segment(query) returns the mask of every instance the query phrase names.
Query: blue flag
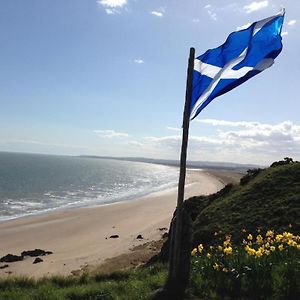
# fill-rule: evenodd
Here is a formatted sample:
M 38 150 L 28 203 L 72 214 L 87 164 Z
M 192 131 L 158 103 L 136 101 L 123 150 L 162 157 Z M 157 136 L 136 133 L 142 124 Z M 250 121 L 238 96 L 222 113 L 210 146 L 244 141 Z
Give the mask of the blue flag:
M 190 111 L 191 112 L 190 119 L 194 119 L 213 99 L 231 90 L 269 67 L 274 63 L 274 59 L 278 56 L 282 49 L 282 42 L 281 33 L 284 17 L 284 10 L 279 14 L 263 20 L 254 23 L 246 29 L 231 33 L 224 44 L 217 48 L 209 50 L 195 59 L 193 75 L 193 88 Z

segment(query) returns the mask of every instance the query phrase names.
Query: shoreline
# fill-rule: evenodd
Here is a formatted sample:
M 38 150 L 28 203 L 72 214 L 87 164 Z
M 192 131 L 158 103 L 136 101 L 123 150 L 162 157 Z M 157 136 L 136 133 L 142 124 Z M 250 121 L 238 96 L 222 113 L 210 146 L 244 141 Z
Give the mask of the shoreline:
M 101 203 L 97 203 L 97 201 L 84 204 L 84 203 L 76 205 L 77 204 L 68 204 L 64 206 L 53 208 L 42 210 L 38 212 L 20 215 L 10 217 L 2 219 L 0 218 L 0 225 L 3 223 L 21 219 L 25 218 L 29 218 L 37 216 L 50 214 L 62 211 L 75 209 L 88 208 L 97 207 L 116 204 L 129 202 L 141 199 L 150 195 L 154 193 L 164 191 L 171 188 L 177 187 L 177 182 L 173 183 L 167 183 L 158 187 L 156 187 L 144 193 L 133 194 L 128 196 L 121 196 L 115 200 L 106 200 Z M 178 167 L 174 166 L 169 166 L 175 169 L 179 169 Z
M 72 208 L 5 221 L 0 223 L 0 238 L 1 242 L 0 257 L 10 253 L 17 255 L 26 250 L 32 250 L 37 248 L 53 252 L 53 254 L 41 257 L 44 261 L 33 265 L 34 257 L 26 257 L 23 261 L 8 263 L 9 267 L 4 269 L 0 269 L 0 276 L 26 275 L 37 278 L 54 275 L 71 275 L 72 271 L 79 270 L 89 265 L 101 265 L 107 259 L 126 253 L 130 253 L 130 249 L 150 241 L 159 240 L 164 232 L 158 229 L 168 228 L 176 206 L 177 194 L 177 186 L 163 190 L 136 199 L 89 207 Z M 193 196 L 214 193 L 224 186 L 216 177 L 205 170 L 197 171 L 188 169 L 185 193 L 185 199 Z M 143 239 L 137 239 L 137 235 L 142 235 Z M 115 234 L 119 238 L 109 238 Z

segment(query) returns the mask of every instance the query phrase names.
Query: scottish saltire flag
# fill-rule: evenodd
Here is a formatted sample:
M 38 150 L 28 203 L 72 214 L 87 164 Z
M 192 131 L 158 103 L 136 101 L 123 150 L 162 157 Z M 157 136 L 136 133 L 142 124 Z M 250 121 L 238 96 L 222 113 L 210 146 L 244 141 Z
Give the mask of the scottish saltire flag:
M 254 23 L 246 29 L 231 33 L 224 44 L 217 48 L 209 50 L 195 59 L 193 75 L 193 88 L 190 111 L 191 112 L 190 119 L 194 119 L 213 99 L 231 90 L 274 64 L 274 59 L 278 56 L 282 49 L 282 42 L 281 33 L 284 17 L 284 9 L 279 14 Z

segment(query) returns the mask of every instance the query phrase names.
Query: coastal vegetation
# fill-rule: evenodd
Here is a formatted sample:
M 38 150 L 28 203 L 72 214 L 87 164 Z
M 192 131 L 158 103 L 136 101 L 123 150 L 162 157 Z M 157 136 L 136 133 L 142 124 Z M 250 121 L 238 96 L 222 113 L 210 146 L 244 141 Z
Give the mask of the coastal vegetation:
M 192 238 L 190 247 L 191 255 L 191 268 L 190 285 L 186 293 L 185 299 L 300 299 L 300 240 L 299 235 L 300 223 L 300 164 L 288 158 L 282 161 L 273 163 L 270 168 L 249 170 L 237 185 L 229 184 L 217 193 L 207 196 L 194 197 L 185 202 L 185 209 L 189 214 L 193 223 Z M 153 263 L 135 269 L 108 274 L 94 273 L 85 273 L 79 276 L 42 278 L 37 280 L 29 278 L 14 278 L 0 279 L 0 299 L 104 299 L 149 299 L 157 289 L 163 287 L 167 279 L 168 241 L 163 246 L 160 254 Z

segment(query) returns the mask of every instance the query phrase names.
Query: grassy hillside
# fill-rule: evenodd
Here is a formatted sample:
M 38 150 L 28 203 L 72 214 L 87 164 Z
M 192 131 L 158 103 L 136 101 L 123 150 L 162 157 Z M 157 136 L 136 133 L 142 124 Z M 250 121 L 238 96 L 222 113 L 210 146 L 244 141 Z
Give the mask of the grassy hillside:
M 299 232 L 300 226 L 300 162 L 290 163 L 282 165 L 278 164 L 273 167 L 248 173 L 241 181 L 244 184 L 234 185 L 228 185 L 218 193 L 208 196 L 194 197 L 186 201 L 186 209 L 190 212 L 194 225 L 194 231 L 192 240 L 193 246 L 200 242 L 211 243 L 219 237 L 217 233 L 228 234 L 232 234 L 236 240 L 241 239 L 241 230 L 245 229 L 252 232 L 258 229 L 264 232 L 270 229 L 281 230 L 291 230 L 294 232 Z

